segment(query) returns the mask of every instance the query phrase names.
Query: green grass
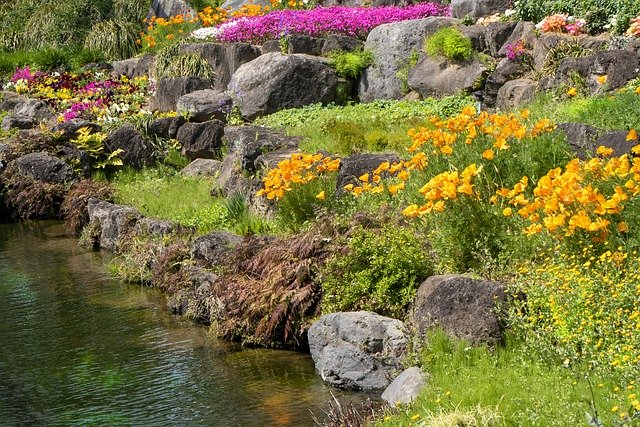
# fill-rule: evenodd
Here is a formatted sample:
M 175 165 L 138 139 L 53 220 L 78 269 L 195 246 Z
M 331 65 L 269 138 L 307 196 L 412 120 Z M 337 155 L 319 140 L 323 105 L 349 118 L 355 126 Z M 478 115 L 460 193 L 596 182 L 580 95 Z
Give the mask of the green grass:
M 168 168 L 149 169 L 138 172 L 127 170 L 118 172 L 112 183 L 115 189 L 115 199 L 116 203 L 131 205 L 144 214 L 152 217 L 174 221 L 186 226 L 195 227 L 198 233 L 203 234 L 215 230 L 227 228 L 227 211 L 222 198 L 214 198 L 209 194 L 213 186 L 213 180 L 206 178 L 192 178 L 180 176 Z
M 317 104 L 297 109 L 284 110 L 256 120 L 256 124 L 285 129 L 291 135 L 303 136 L 300 151 L 314 153 L 320 150 L 346 155 L 356 152 L 395 151 L 403 152 L 405 147 L 410 141 L 406 134 L 409 128 L 425 124 L 430 116 L 437 114 L 447 116 L 459 112 L 462 107 L 474 103 L 469 96 L 457 95 L 438 99 L 429 99 L 422 101 L 400 101 L 380 100 L 370 103 L 323 107 Z
M 614 394 L 615 382 L 613 378 L 600 378 L 584 369 L 559 364 L 546 364 L 525 354 L 516 343 L 508 343 L 506 347 L 492 351 L 485 348 L 472 348 L 461 342 L 453 342 L 445 337 L 443 333 L 434 333 L 429 338 L 429 345 L 420 356 L 424 371 L 431 375 L 425 388 L 413 406 L 405 408 L 376 424 L 382 426 L 434 425 L 545 426 L 574 426 L 587 425 L 587 414 L 595 415 L 594 406 L 603 425 L 621 425 L 619 415 L 612 413 L 611 408 L 617 404 Z M 463 424 L 439 424 L 439 420 L 455 415 L 459 417 L 472 415 L 476 422 Z M 484 423 L 476 421 L 483 415 L 487 416 Z M 632 421 L 629 425 L 640 425 Z

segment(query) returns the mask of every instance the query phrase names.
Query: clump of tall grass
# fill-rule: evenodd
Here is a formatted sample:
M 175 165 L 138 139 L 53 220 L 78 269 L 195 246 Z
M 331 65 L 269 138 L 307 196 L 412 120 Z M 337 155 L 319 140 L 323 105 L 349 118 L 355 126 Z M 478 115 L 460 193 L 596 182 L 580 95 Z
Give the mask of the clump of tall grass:
M 94 25 L 84 41 L 84 47 L 89 50 L 104 52 L 105 56 L 110 59 L 126 59 L 132 57 L 137 53 L 138 49 L 136 42 L 139 30 L 136 24 L 123 21 L 111 20 L 107 20 L 94 24 Z

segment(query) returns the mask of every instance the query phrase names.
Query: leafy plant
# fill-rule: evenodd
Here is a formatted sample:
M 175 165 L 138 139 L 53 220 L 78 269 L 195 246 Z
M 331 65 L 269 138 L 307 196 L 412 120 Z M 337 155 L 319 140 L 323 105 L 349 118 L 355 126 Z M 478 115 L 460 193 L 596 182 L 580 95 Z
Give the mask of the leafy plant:
M 412 229 L 399 226 L 388 225 L 379 230 L 355 229 L 352 235 L 347 239 L 345 248 L 336 253 L 321 270 L 323 293 L 322 310 L 326 313 L 340 311 L 369 310 L 388 316 L 402 318 L 408 305 L 414 298 L 418 287 L 434 270 L 424 236 L 416 235 Z
M 136 42 L 139 30 L 136 24 L 123 21 L 107 20 L 95 24 L 87 36 L 84 42 L 84 47 L 89 50 L 103 52 L 107 58 L 120 60 L 132 57 L 137 53 L 138 49 Z
M 361 51 L 347 52 L 339 51 L 330 53 L 329 58 L 333 67 L 336 69 L 336 72 L 339 76 L 353 79 L 357 79 L 362 73 L 365 68 L 373 64 L 374 57 L 370 51 L 360 50 Z
M 470 39 L 466 36 L 458 29 L 454 27 L 446 27 L 439 30 L 425 40 L 425 51 L 432 56 L 443 56 L 450 60 L 467 60 L 473 55 L 474 51 Z
M 210 65 L 200 54 L 191 52 L 183 53 L 179 53 L 180 47 L 180 43 L 176 43 L 159 50 L 156 56 L 155 65 L 155 78 L 172 77 L 197 76 L 205 78 L 213 78 L 214 72 Z
M 119 156 L 125 151 L 121 149 L 117 149 L 112 152 L 106 152 L 104 144 L 107 134 L 99 132 L 91 133 L 91 129 L 87 127 L 83 127 L 78 130 L 78 134 L 77 138 L 71 140 L 72 143 L 85 152 L 93 159 L 92 167 L 99 169 L 105 169 L 122 166 L 123 162 Z

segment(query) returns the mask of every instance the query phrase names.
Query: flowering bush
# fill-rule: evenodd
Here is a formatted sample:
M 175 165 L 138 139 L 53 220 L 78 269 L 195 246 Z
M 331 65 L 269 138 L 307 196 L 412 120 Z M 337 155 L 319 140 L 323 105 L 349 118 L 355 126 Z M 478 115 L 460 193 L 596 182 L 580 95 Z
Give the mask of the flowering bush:
M 505 48 L 506 52 L 506 56 L 510 61 L 517 62 L 527 62 L 531 61 L 531 55 L 527 52 L 526 47 L 526 43 L 524 39 L 519 39 L 513 43 L 507 44 Z
M 406 7 L 386 6 L 369 8 L 365 7 L 320 7 L 309 10 L 283 10 L 275 11 L 263 16 L 247 18 L 232 27 L 225 28 L 219 40 L 230 42 L 245 42 L 260 43 L 268 39 L 276 39 L 289 34 L 301 34 L 311 36 L 322 36 L 332 33 L 336 33 L 364 38 L 372 28 L 385 23 L 449 14 L 449 8 L 433 3 L 425 3 Z
M 573 17 L 566 14 L 555 14 L 546 17 L 536 25 L 536 28 L 543 32 L 550 32 L 567 33 L 571 35 L 576 35 L 583 34 L 586 30 L 586 21 L 583 19 Z
M 625 34 L 630 37 L 640 37 L 640 16 L 638 16 L 631 20 L 630 25 Z

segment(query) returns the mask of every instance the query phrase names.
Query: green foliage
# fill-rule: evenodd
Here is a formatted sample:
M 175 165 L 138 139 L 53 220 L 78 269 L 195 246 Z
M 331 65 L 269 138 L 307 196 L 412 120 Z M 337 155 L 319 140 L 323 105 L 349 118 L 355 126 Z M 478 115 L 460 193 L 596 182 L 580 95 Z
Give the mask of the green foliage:
M 624 423 L 611 409 L 618 404 L 619 398 L 614 391 L 615 378 L 599 376 L 585 368 L 561 364 L 547 364 L 532 356 L 516 341 L 511 341 L 503 348 L 492 349 L 471 347 L 467 343 L 449 339 L 442 332 L 434 331 L 428 335 L 426 348 L 422 351 L 422 369 L 430 374 L 428 383 L 412 406 L 402 408 L 387 421 L 376 423 L 377 426 L 401 426 L 414 425 L 417 418 L 432 426 L 464 425 L 469 426 L 517 426 L 530 427 L 545 426 L 620 425 L 635 426 L 638 422 Z M 465 415 L 475 415 L 475 421 L 467 424 L 454 424 L 440 422 L 454 416 Z M 623 389 L 618 395 L 629 394 L 629 390 Z M 489 415 L 482 424 L 482 414 Z
M 418 51 L 414 49 L 411 52 L 407 60 L 399 69 L 396 74 L 396 77 L 401 81 L 402 91 L 403 93 L 407 93 L 410 89 L 408 85 L 408 77 L 410 69 L 416 66 L 419 60 L 419 55 Z
M 92 134 L 90 129 L 86 127 L 78 129 L 78 136 L 76 139 L 72 139 L 71 142 L 90 156 L 92 160 L 92 166 L 96 169 L 109 169 L 122 166 L 122 160 L 119 156 L 125 151 L 121 149 L 118 149 L 112 152 L 105 152 L 104 140 L 105 140 L 108 134 L 97 132 Z
M 171 77 L 176 77 L 197 76 L 210 79 L 214 77 L 214 71 L 207 61 L 199 54 L 190 52 L 186 53 L 179 53 L 180 43 L 175 43 L 159 50 L 156 56 L 155 63 L 155 73 L 156 78 Z
M 165 168 L 148 169 L 138 172 L 130 170 L 124 170 L 117 173 L 113 182 L 115 193 L 114 198 L 116 202 L 133 206 L 145 215 L 157 218 L 171 220 L 188 227 L 195 227 L 200 234 L 227 228 L 227 212 L 222 200 L 213 198 L 210 193 L 214 183 L 212 179 L 206 178 L 192 178 L 180 176 L 172 168 Z
M 113 2 L 110 14 L 113 20 L 135 23 L 142 22 L 149 10 L 151 4 L 150 0 L 131 1 L 129 0 L 113 0 Z
M 426 246 L 424 237 L 415 234 L 413 230 L 398 226 L 389 225 L 379 230 L 356 229 L 347 240 L 345 251 L 340 251 L 333 256 L 320 271 L 323 291 L 322 309 L 324 313 L 340 311 L 369 310 L 391 317 L 402 318 L 409 303 L 413 301 L 415 294 L 421 282 L 431 275 L 433 271 L 429 250 Z
M 541 71 L 542 75 L 553 75 L 556 71 L 564 59 L 569 58 L 574 58 L 583 57 L 591 55 L 593 51 L 583 46 L 576 41 L 565 41 L 563 40 L 554 47 L 549 50 L 545 59 L 545 62 Z
M 84 43 L 84 47 L 89 50 L 103 52 L 107 58 L 119 60 L 133 57 L 137 53 L 138 49 L 136 42 L 138 36 L 139 28 L 136 24 L 123 21 L 107 20 L 95 24 L 86 37 Z
M 474 51 L 472 47 L 471 40 L 455 27 L 446 27 L 439 30 L 425 40 L 425 51 L 432 56 L 443 56 L 450 60 L 467 60 L 473 55 Z
M 269 230 L 270 226 L 269 222 L 258 215 L 253 214 L 249 211 L 246 194 L 239 192 L 230 196 L 224 203 L 227 218 L 231 225 L 232 230 L 237 234 L 245 236 L 264 233 Z
M 280 227 L 286 230 L 297 232 L 316 218 L 321 209 L 331 203 L 335 192 L 336 178 L 335 174 L 322 176 L 303 185 L 294 185 L 292 190 L 285 193 L 283 197 L 277 202 L 277 214 L 276 221 Z M 320 200 L 317 196 L 324 191 L 324 200 Z
M 366 51 L 343 52 L 344 51 L 333 52 L 329 54 L 329 58 L 333 67 L 336 69 L 336 72 L 339 76 L 347 78 L 356 79 L 360 76 L 365 68 L 373 64 L 374 57 L 370 51 Z
M 73 53 L 69 49 L 61 48 L 44 48 L 34 52 L 32 62 L 38 69 L 47 71 L 54 70 L 70 70 L 72 67 L 72 57 Z
M 640 15 L 640 4 L 635 0 L 571 0 L 567 1 L 561 0 L 519 0 L 514 6 L 521 20 L 539 22 L 545 17 L 557 13 L 566 13 L 572 16 L 586 19 L 589 32 L 596 33 L 606 31 L 610 24 L 616 34 L 621 34 L 628 26 L 631 18 Z

